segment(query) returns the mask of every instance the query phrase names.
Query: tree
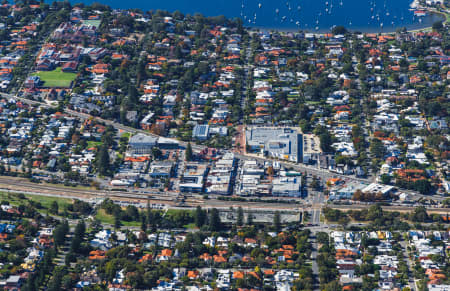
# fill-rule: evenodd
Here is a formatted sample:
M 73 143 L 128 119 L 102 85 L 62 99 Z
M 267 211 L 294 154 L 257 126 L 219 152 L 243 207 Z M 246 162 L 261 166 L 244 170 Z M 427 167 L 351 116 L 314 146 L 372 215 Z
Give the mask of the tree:
M 107 175 L 110 171 L 110 159 L 108 151 L 108 148 L 104 145 L 102 146 L 101 146 L 97 154 L 96 164 L 97 166 L 98 173 L 101 175 Z
M 377 158 L 382 159 L 384 156 L 386 152 L 385 148 L 382 142 L 377 138 L 373 138 L 371 143 L 370 146 L 370 150 L 371 154 L 375 156 Z
M 74 236 L 71 243 L 70 251 L 75 253 L 79 253 L 81 249 L 81 247 L 82 239 L 78 236 Z
M 391 180 L 391 176 L 387 174 L 382 174 L 381 177 L 381 182 L 384 184 L 390 184 Z
M 138 221 L 139 219 L 139 212 L 136 206 L 132 205 L 128 205 L 125 211 L 127 218 L 134 221 Z
M 429 219 L 426 209 L 424 206 L 419 206 L 417 207 L 416 207 L 413 213 L 411 213 L 410 217 L 411 221 L 416 222 L 427 222 Z
M 350 221 L 351 220 L 347 217 L 349 216 L 343 216 L 339 218 L 338 222 L 344 229 Z
M 114 228 L 116 229 L 120 229 L 121 225 L 121 221 L 119 215 L 114 215 Z
M 333 139 L 331 135 L 326 128 L 322 126 L 318 126 L 315 130 L 315 134 L 319 136 L 320 142 L 320 146 L 323 152 L 333 152 L 334 150 L 332 146 L 331 146 L 333 142 Z
M 66 274 L 66 271 L 64 267 L 58 266 L 54 268 L 53 275 L 53 276 L 50 281 L 49 281 L 47 290 L 52 291 L 56 291 L 61 290 L 61 284 L 63 276 Z
M 188 143 L 186 149 L 185 153 L 185 157 L 186 161 L 191 161 L 192 159 L 192 147 L 190 143 Z
M 235 223 L 239 226 L 242 226 L 243 225 L 244 217 L 244 213 L 242 207 L 238 207 L 237 218 L 237 222 Z
M 336 35 L 337 34 L 345 34 L 347 33 L 347 29 L 343 26 L 336 26 L 332 28 L 332 33 Z
M 158 148 L 157 147 L 153 147 L 152 150 L 152 155 L 154 159 L 158 160 L 160 159 L 162 155 L 162 151 Z
M 323 289 L 321 290 L 326 291 L 337 291 L 342 290 L 342 287 L 338 281 L 333 281 L 325 285 Z
M 413 186 L 415 190 L 419 191 L 422 194 L 428 194 L 430 193 L 432 189 L 432 185 L 431 184 L 428 180 L 423 179 L 415 181 Z
M 74 235 L 75 236 L 80 236 L 78 237 L 83 238 L 85 234 L 86 228 L 86 226 L 83 220 L 80 220 L 77 224 L 75 228 Z
M 49 211 L 51 213 L 57 215 L 59 210 L 59 206 L 57 202 L 58 201 L 53 201 L 51 204 Z
M 67 221 L 62 222 L 64 223 L 58 224 L 58 225 L 54 230 L 53 234 L 55 245 L 60 246 L 64 244 L 66 235 L 69 227 Z
M 371 221 L 374 221 L 375 219 L 383 217 L 383 210 L 380 204 L 377 203 L 369 207 L 368 213 L 367 215 L 367 219 Z
M 200 228 L 201 227 L 205 224 L 206 217 L 205 212 L 200 206 L 197 206 L 197 207 L 194 214 L 194 218 L 196 226 Z
M 432 29 L 436 31 L 441 31 L 444 27 L 442 21 L 436 21 L 438 22 L 434 22 L 432 26 Z
M 273 224 L 274 224 L 274 228 L 277 233 L 281 231 L 281 220 L 279 211 L 276 211 L 274 215 Z
M 146 230 L 147 232 L 147 220 L 145 215 L 142 215 L 141 218 L 141 230 L 145 232 Z
M 320 183 L 317 177 L 315 176 L 313 176 L 313 178 L 311 182 L 310 187 L 316 190 L 319 190 L 320 188 Z
M 210 231 L 220 231 L 221 229 L 221 222 L 219 214 L 219 211 L 215 208 L 213 208 L 210 213 L 209 223 L 209 227 Z
M 325 232 L 318 232 L 316 235 L 316 240 L 321 244 L 328 244 L 329 242 L 329 237 L 327 233 Z
M 253 226 L 253 214 L 250 212 L 248 212 L 247 217 L 247 225 L 251 226 L 252 224 Z

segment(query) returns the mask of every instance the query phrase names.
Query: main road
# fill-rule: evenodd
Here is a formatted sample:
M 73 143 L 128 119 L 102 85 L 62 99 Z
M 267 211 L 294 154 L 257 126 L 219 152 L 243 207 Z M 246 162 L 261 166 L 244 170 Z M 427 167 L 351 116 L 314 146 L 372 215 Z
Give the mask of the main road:
M 270 161 L 276 161 L 286 167 L 299 171 L 309 173 L 316 176 L 326 178 L 337 177 L 348 180 L 370 183 L 370 179 L 355 178 L 357 177 L 343 175 L 315 167 L 303 164 L 294 163 L 286 161 L 272 159 L 267 157 L 262 157 L 254 155 L 242 154 L 235 153 L 236 157 L 243 160 L 256 160 L 261 162 Z M 70 115 L 84 120 L 94 118 L 100 122 L 112 126 L 118 130 L 131 133 L 141 133 L 158 138 L 159 136 L 145 130 L 133 128 L 114 121 L 105 119 L 88 114 L 65 108 L 65 112 Z M 16 96 L 11 94 L 0 93 L 2 97 L 16 100 L 27 104 L 46 107 L 49 108 L 55 108 L 55 106 L 47 103 Z M 195 143 L 191 143 L 192 148 L 195 152 L 199 152 L 205 149 L 207 147 Z M 178 144 L 183 147 L 186 147 L 188 143 L 175 139 L 162 137 L 168 140 Z
M 352 181 L 369 184 L 373 181 L 367 179 L 335 173 L 328 170 L 322 169 L 308 165 L 280 160 L 276 160 L 271 158 L 254 155 L 235 153 L 236 158 L 244 160 L 256 160 L 260 162 L 272 161 L 276 161 L 285 167 L 293 169 L 304 173 L 306 172 L 312 175 L 319 177 L 324 181 L 330 178 L 340 178 L 346 181 Z M 108 120 L 88 114 L 65 108 L 65 112 L 70 115 L 81 119 L 82 120 L 93 118 L 108 125 L 112 126 L 118 130 L 131 133 L 142 133 L 157 138 L 161 137 L 145 130 L 133 128 L 111 120 Z M 55 106 L 47 103 L 29 99 L 6 93 L 0 93 L 0 96 L 22 102 L 27 104 L 46 107 L 49 108 L 55 108 Z M 417 198 L 431 198 L 430 196 L 425 196 L 413 191 L 407 190 L 401 190 Z M 205 149 L 207 147 L 195 143 L 191 143 L 192 148 L 195 152 L 199 152 Z M 183 147 L 186 147 L 188 143 L 175 139 L 162 137 Z M 445 199 L 441 196 L 433 196 L 432 198 L 440 202 Z

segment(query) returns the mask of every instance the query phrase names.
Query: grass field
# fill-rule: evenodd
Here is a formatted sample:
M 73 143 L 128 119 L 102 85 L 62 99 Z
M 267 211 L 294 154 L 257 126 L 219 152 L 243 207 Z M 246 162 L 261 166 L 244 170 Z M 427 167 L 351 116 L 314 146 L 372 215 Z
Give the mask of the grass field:
M 123 133 L 121 136 L 121 138 L 125 138 L 129 139 L 131 137 L 131 133 L 127 132 Z
M 101 143 L 103 142 L 97 141 L 88 141 L 87 144 L 87 148 L 97 147 L 103 144 Z
M 106 213 L 104 209 L 99 209 L 95 217 L 97 219 L 101 222 L 107 224 L 114 225 L 114 218 L 113 216 Z M 140 222 L 134 221 L 121 221 L 121 225 L 123 226 L 134 227 L 138 227 L 142 224 Z
M 42 196 L 25 194 L 25 197 L 29 200 L 36 202 L 39 202 L 43 207 L 48 208 L 49 208 L 51 204 L 55 201 L 58 203 L 60 209 L 64 208 L 67 204 L 72 204 L 72 199 L 63 198 L 46 196 Z M 3 200 L 7 201 L 12 205 L 16 205 L 25 204 L 27 203 L 25 199 L 20 199 L 18 195 L 19 194 L 8 193 L 4 192 L 0 192 L 0 201 L 4 201 Z
M 197 227 L 195 223 L 192 223 L 184 225 L 185 228 L 190 229 L 196 229 Z
M 63 72 L 61 71 L 61 67 L 59 67 L 52 71 L 41 71 L 34 74 L 35 76 L 39 76 L 42 82 L 43 80 L 44 84 L 43 87 L 57 87 L 66 88 L 70 87 L 72 82 L 76 79 L 77 74 L 73 73 L 69 73 Z

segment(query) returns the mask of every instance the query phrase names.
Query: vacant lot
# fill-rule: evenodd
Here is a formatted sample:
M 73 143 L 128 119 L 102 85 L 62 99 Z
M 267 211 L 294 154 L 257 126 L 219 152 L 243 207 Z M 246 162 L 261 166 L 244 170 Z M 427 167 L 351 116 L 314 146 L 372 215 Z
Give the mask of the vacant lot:
M 43 86 L 45 87 L 49 87 L 68 88 L 75 79 L 77 75 L 74 73 L 70 73 L 62 72 L 60 67 L 59 67 L 52 71 L 43 71 L 35 73 L 34 75 L 39 76 L 42 82 L 44 82 Z

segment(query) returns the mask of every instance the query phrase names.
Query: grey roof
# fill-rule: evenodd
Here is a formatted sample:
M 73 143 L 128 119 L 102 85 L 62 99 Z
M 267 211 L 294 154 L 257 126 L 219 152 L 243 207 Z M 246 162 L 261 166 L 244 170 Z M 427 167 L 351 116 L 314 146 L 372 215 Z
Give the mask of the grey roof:
M 156 144 L 157 140 L 158 140 L 157 137 L 155 137 L 139 133 L 130 138 L 129 143 L 130 145 L 149 144 Z
M 254 127 L 246 130 L 246 141 L 248 146 L 260 147 L 267 151 L 268 155 L 271 156 L 298 162 L 302 160 L 303 151 L 302 148 L 302 136 L 296 129 L 285 127 Z
M 193 137 L 207 137 L 209 132 L 209 125 L 196 125 L 193 130 Z

